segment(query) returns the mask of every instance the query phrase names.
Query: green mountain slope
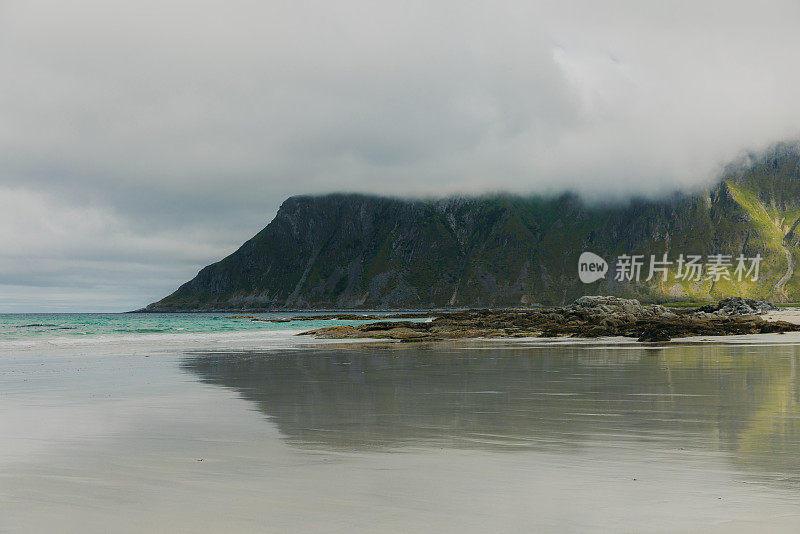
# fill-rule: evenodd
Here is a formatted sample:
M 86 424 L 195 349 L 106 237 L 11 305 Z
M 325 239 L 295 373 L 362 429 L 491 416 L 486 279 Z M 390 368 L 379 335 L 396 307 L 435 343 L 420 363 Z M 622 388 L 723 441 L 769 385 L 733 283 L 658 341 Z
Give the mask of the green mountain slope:
M 201 270 L 196 277 L 165 298 L 145 308 L 149 311 L 292 309 L 474 307 L 564 303 L 584 294 L 612 294 L 650 301 L 714 299 L 731 295 L 800 301 L 800 278 L 795 272 L 800 253 L 800 149 L 785 143 L 728 169 L 723 180 L 710 191 L 694 195 L 678 194 L 662 200 L 633 200 L 624 205 L 589 205 L 572 195 L 549 198 L 505 195 L 434 200 L 408 200 L 349 194 L 292 197 L 284 202 L 274 220 L 233 254 Z M 737 255 L 762 258 L 758 280 L 718 279 L 685 280 L 677 278 L 677 264 L 671 265 L 666 282 L 659 275 L 646 282 L 650 256 L 664 256 L 675 262 L 679 256 L 723 254 L 731 256 L 733 276 Z M 607 259 L 611 270 L 604 279 L 585 285 L 578 278 L 578 257 L 587 250 Z M 615 260 L 623 255 L 644 255 L 641 280 L 616 280 Z

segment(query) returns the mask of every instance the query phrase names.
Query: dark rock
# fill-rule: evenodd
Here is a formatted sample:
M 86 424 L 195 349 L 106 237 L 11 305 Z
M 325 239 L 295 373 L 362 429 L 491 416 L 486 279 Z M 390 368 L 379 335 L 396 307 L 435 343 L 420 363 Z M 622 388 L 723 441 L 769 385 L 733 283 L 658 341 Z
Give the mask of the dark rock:
M 670 336 L 666 329 L 658 326 L 650 326 L 644 330 L 638 339 L 639 342 L 665 342 L 671 340 Z
M 431 322 L 383 321 L 354 326 L 341 326 L 318 329 L 300 334 L 339 338 L 354 338 L 358 337 L 409 341 L 487 337 L 561 337 L 565 336 L 589 338 L 616 336 L 635 338 L 643 342 L 665 342 L 678 337 L 735 335 L 800 331 L 800 325 L 779 321 L 769 322 L 754 314 L 729 313 L 725 310 L 758 309 L 759 304 L 744 303 L 744 309 L 737 300 L 710 307 L 714 311 L 669 309 L 659 305 L 643 305 L 636 300 L 611 297 L 582 297 L 569 306 L 526 311 L 514 310 L 480 310 L 439 313 Z
M 695 311 L 699 312 L 710 313 L 725 316 L 758 315 L 765 314 L 780 309 L 775 305 L 767 301 L 738 297 L 727 297 L 714 304 L 700 307 Z

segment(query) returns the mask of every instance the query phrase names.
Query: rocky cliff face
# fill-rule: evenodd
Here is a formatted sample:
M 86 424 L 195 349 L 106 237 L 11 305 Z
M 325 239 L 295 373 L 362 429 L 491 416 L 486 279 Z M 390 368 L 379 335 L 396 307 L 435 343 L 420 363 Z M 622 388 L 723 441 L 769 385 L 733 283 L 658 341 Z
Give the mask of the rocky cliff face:
M 500 196 L 434 200 L 408 200 L 344 194 L 292 197 L 284 202 L 274 220 L 233 254 L 201 270 L 196 277 L 165 298 L 145 308 L 149 311 L 463 307 L 562 304 L 585 294 L 609 294 L 649 301 L 685 299 L 700 300 L 732 296 L 800 300 L 800 283 L 793 271 L 800 255 L 800 152 L 794 145 L 782 145 L 729 169 L 724 179 L 710 191 L 694 195 L 678 195 L 658 201 L 636 200 L 617 206 L 588 205 L 570 194 L 555 198 Z M 677 265 L 671 265 L 667 282 L 657 275 L 649 282 L 646 262 L 640 280 L 615 281 L 614 260 L 624 254 L 662 257 L 665 252 L 672 261 L 681 254 L 762 256 L 759 280 L 685 280 L 676 277 Z M 608 260 L 611 270 L 605 278 L 585 285 L 578 278 L 578 256 L 589 250 Z

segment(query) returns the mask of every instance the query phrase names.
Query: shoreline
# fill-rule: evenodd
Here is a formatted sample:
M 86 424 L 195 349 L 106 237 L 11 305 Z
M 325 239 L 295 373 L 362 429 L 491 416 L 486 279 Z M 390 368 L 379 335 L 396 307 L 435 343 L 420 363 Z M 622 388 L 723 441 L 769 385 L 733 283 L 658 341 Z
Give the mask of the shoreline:
M 93 326 L 83 333 L 79 316 L 65 331 L 60 323 L 22 326 L 57 327 L 29 336 L 0 339 L 0 355 L 29 354 L 147 354 L 183 352 L 218 352 L 294 350 L 347 345 L 360 348 L 404 344 L 434 344 L 451 343 L 455 346 L 541 346 L 614 347 L 659 345 L 736 344 L 800 345 L 800 309 L 770 309 L 759 315 L 734 315 L 668 308 L 608 297 L 589 297 L 590 301 L 565 307 L 533 310 L 477 310 L 433 313 L 429 312 L 356 314 L 349 311 L 330 314 L 300 315 L 215 315 L 206 319 L 176 319 L 163 324 L 164 319 L 143 320 L 127 323 Z M 19 325 L 8 324 L 5 333 L 15 333 Z
M 800 346 L 800 332 L 792 332 L 785 334 L 758 334 L 684 337 L 665 342 L 642 343 L 631 337 L 608 337 L 588 338 L 566 337 L 549 338 L 537 337 L 477 337 L 419 341 L 410 343 L 388 338 L 324 338 L 299 336 L 302 332 L 298 330 L 290 330 L 271 337 L 255 335 L 217 337 L 213 339 L 200 340 L 177 334 L 174 339 L 100 340 L 87 340 L 69 344 L 43 343 L 0 347 L 0 357 L 12 357 L 32 354 L 75 357 L 94 356 L 147 356 L 163 354 L 268 353 L 279 351 L 301 351 L 325 349 L 338 350 L 342 349 L 359 350 L 375 349 L 388 350 L 422 347 L 438 348 L 445 347 L 457 350 L 471 350 L 483 348 L 580 348 L 601 350 L 626 349 L 653 350 L 691 346 Z

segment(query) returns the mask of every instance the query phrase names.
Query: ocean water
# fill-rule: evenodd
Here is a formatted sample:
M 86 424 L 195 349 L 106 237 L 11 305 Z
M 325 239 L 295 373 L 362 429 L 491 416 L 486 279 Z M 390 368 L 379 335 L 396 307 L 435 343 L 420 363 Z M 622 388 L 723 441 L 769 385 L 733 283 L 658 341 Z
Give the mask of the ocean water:
M 800 344 L 760 342 L 646 345 L 603 343 L 568 345 L 537 341 L 466 341 L 421 344 L 319 342 L 293 333 L 330 322 L 253 323 L 220 315 L 44 315 L 4 317 L 0 375 L 0 532 L 229 532 L 359 532 L 731 533 L 800 533 Z
M 309 316 L 315 313 L 266 313 L 256 314 L 222 313 L 133 314 L 129 313 L 105 314 L 84 314 L 61 313 L 57 314 L 0 314 L 0 352 L 70 350 L 121 350 L 142 347 L 148 350 L 171 348 L 200 348 L 217 345 L 232 348 L 249 348 L 292 345 L 292 336 L 300 332 L 326 326 L 361 324 L 366 321 L 318 320 L 276 323 L 256 321 L 234 317 L 244 315 L 261 318 L 276 317 Z

